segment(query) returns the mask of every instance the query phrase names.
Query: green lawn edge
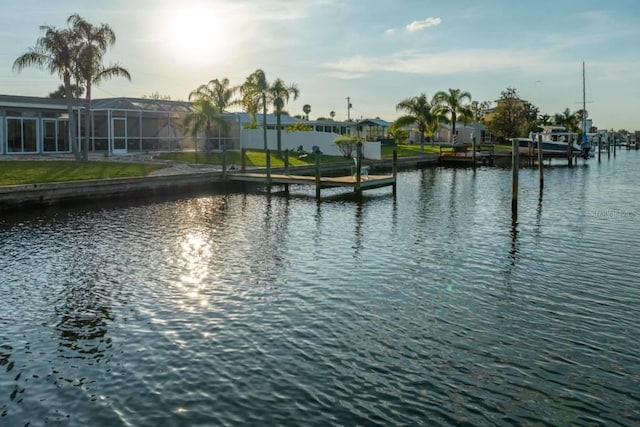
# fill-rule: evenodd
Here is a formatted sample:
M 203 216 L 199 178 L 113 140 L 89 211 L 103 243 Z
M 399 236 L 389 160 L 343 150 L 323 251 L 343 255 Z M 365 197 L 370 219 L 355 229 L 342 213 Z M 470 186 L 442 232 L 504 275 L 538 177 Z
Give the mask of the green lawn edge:
M 44 160 L 0 160 L 0 186 L 15 185 L 37 184 L 61 182 L 122 178 L 128 178 L 145 176 L 165 166 L 160 164 L 105 161 L 93 161 L 87 162 Z

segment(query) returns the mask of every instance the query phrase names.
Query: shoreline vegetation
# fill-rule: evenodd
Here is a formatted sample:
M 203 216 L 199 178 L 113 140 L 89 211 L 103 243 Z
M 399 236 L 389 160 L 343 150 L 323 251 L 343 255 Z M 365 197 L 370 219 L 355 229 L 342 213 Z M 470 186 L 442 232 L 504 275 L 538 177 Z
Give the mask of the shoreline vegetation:
M 145 156 L 150 160 L 127 160 L 126 156 L 121 157 L 113 157 L 108 160 L 81 162 L 74 162 L 72 156 L 67 160 L 34 159 L 30 157 L 26 159 L 16 156 L 10 159 L 0 159 L 0 186 L 35 184 L 103 179 L 143 177 L 161 169 L 177 164 L 221 166 L 223 162 L 223 154 L 219 152 L 207 153 L 190 151 L 152 154 Z M 423 153 L 419 144 L 402 144 L 402 145 L 382 147 L 382 159 L 392 159 L 393 151 L 396 150 L 398 157 L 427 156 L 439 155 L 440 149 L 438 145 L 425 145 Z M 266 153 L 261 150 L 247 150 L 245 161 L 248 168 L 266 168 Z M 289 167 L 311 166 L 316 162 L 312 154 L 299 158 L 296 152 L 289 151 Z M 240 151 L 228 150 L 226 165 L 239 168 L 241 163 Z M 352 161 L 344 157 L 321 155 L 321 165 L 327 165 Z M 274 151 L 271 156 L 271 167 L 284 167 L 284 158 L 277 156 Z M 496 149 L 507 150 L 511 148 L 503 146 Z M 443 152 L 452 150 L 444 147 Z

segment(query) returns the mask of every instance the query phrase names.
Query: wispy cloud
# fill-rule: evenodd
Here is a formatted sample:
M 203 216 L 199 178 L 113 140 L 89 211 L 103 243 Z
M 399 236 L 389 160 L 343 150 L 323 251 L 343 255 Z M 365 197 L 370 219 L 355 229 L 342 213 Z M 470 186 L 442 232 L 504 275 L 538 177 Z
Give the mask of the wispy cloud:
M 406 29 L 410 32 L 418 31 L 427 28 L 440 25 L 442 21 L 440 18 L 429 17 L 425 19 L 420 21 L 414 21 L 406 26 Z
M 432 75 L 442 75 L 512 70 L 518 69 L 527 74 L 538 75 L 548 70 L 548 64 L 552 61 L 556 70 L 565 64 L 562 59 L 549 52 L 539 51 L 529 51 L 502 49 L 463 49 L 436 53 L 428 53 L 407 50 L 390 55 L 377 57 L 365 56 L 356 56 L 342 59 L 324 65 L 338 77 L 343 73 L 351 78 L 373 72 L 390 72 Z M 575 67 L 575 62 L 567 61 L 566 66 Z

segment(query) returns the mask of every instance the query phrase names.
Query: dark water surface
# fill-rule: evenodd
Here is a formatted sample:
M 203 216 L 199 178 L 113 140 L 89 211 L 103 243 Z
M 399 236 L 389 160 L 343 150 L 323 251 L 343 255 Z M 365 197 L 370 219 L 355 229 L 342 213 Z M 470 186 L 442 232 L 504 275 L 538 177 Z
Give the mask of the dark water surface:
M 539 198 L 537 171 L 521 170 L 519 222 L 512 226 L 510 170 L 431 169 L 401 173 L 396 203 L 387 188 L 373 191 L 360 202 L 338 197 L 316 204 L 312 189 L 296 188 L 291 198 L 251 194 L 229 194 L 5 214 L 0 221 L 0 425 L 132 425 L 507 425 L 640 426 L 640 271 L 638 241 L 640 237 L 640 152 L 620 152 L 615 159 L 592 160 L 575 168 L 556 167 L 546 170 L 544 196 Z

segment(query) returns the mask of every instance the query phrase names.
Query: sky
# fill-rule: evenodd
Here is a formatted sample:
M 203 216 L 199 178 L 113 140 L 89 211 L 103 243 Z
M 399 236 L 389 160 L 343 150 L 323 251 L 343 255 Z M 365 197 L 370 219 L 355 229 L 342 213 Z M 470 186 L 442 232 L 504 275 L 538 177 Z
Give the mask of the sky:
M 240 85 L 256 68 L 264 70 L 269 81 L 279 78 L 297 85 L 301 94 L 284 108 L 292 115 L 302 114 L 304 104 L 311 105 L 310 118 L 325 117 L 335 110 L 335 120 L 347 120 L 347 97 L 351 103 L 350 118 L 379 118 L 391 121 L 403 114 L 394 108 L 402 100 L 425 93 L 430 98 L 438 91 L 454 88 L 469 92 L 474 101 L 495 101 L 506 88 L 515 88 L 520 96 L 551 116 L 568 108 L 573 112 L 582 108 L 583 94 L 582 66 L 585 62 L 585 101 L 589 116 L 597 128 L 640 130 L 640 1 L 636 0 L 302 0 L 27 0 L 13 1 L 1 0 L 0 31 L 0 95 L 46 96 L 60 86 L 60 79 L 36 68 L 13 72 L 13 61 L 35 44 L 43 25 L 65 28 L 67 17 L 76 12 L 95 25 L 108 23 L 117 35 L 116 45 L 110 49 L 104 62 L 124 66 L 132 75 L 132 82 L 119 78 L 94 87 L 93 98 L 142 97 L 157 92 L 177 100 L 187 100 L 190 91 L 213 79 L 228 78 L 232 85 Z

